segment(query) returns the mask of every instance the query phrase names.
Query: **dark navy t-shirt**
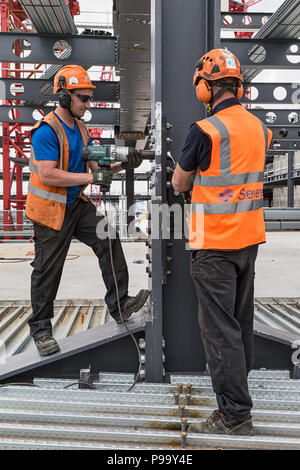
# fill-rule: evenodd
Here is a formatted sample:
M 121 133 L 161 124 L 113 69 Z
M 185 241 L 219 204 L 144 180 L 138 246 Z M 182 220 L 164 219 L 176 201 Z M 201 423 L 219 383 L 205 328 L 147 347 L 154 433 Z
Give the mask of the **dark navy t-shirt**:
M 33 133 L 32 142 L 34 152 L 36 160 L 45 160 L 58 161 L 60 151 L 58 138 L 54 130 L 47 123 L 42 123 L 40 127 Z M 81 150 L 83 146 L 83 140 L 78 126 L 74 122 L 74 128 L 71 128 L 67 125 L 55 114 L 62 124 L 67 136 L 69 147 L 69 156 L 68 171 L 74 173 L 83 173 L 85 170 L 85 164 L 81 159 Z M 79 185 L 75 186 L 67 187 L 67 205 L 73 203 L 76 199 L 77 194 L 81 191 L 82 186 Z M 92 142 L 90 138 L 88 145 L 92 145 Z
M 192 124 L 186 137 L 184 145 L 178 159 L 178 163 L 181 169 L 188 172 L 196 169 L 200 166 L 201 171 L 205 171 L 209 168 L 211 160 L 211 140 L 209 136 L 201 131 L 196 123 Z M 236 98 L 229 98 L 218 104 L 213 110 L 210 115 L 211 116 L 227 108 L 239 104 L 240 106 L 240 101 Z

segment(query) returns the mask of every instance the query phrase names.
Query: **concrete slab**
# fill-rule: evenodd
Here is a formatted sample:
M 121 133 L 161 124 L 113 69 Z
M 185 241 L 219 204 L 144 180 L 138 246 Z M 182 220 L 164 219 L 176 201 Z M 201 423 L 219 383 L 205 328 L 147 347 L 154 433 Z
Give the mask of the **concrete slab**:
M 255 297 L 300 297 L 300 231 L 293 232 L 267 232 L 267 243 L 259 246 L 258 256 L 256 266 L 255 291 Z
M 255 297 L 300 297 L 300 232 L 294 232 L 267 232 L 267 244 L 260 245 L 256 266 Z M 71 245 L 65 265 L 57 299 L 90 299 L 103 298 L 105 294 L 105 288 L 95 255 L 91 249 L 80 243 L 74 241 Z M 30 278 L 32 270 L 30 259 L 23 262 L 4 262 L 0 259 L 0 300 L 26 300 L 30 298 Z M 145 256 L 147 252 L 147 248 L 144 242 L 123 242 L 123 247 L 128 265 L 130 278 L 129 291 L 130 295 L 136 294 L 140 288 L 148 288 L 148 276 L 145 270 L 147 263 Z M 34 247 L 32 243 L 1 243 L 0 248 L 0 257 L 23 257 L 32 259 Z
M 61 281 L 57 296 L 57 300 L 68 299 L 89 299 L 104 298 L 106 290 L 98 263 L 98 261 L 91 248 L 77 242 L 72 243 L 65 264 Z M 8 299 L 13 300 L 30 299 L 30 281 L 32 269 L 30 263 L 33 258 L 34 245 L 31 243 L 2 243 L 0 246 L 0 257 L 29 258 L 25 261 L 6 262 L 0 259 L 0 299 L 4 300 Z M 148 288 L 148 276 L 145 270 L 147 264 L 145 256 L 147 251 L 147 248 L 144 242 L 124 242 L 123 247 L 128 266 L 129 274 L 129 294 L 134 295 L 142 288 Z M 138 260 L 140 264 L 136 263 Z

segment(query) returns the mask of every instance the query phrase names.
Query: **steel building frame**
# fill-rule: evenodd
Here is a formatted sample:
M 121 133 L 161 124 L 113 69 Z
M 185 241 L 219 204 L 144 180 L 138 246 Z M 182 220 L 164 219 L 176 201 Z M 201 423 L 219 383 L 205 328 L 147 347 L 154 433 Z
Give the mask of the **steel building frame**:
M 155 161 L 151 173 L 151 203 L 149 207 L 148 273 L 151 292 L 151 305 L 149 311 L 142 320 L 132 321 L 133 332 L 140 338 L 145 337 L 145 378 L 147 382 L 163 382 L 165 374 L 176 372 L 199 372 L 207 367 L 197 319 L 197 299 L 189 271 L 189 254 L 185 244 L 187 240 L 175 238 L 173 219 L 166 220 L 163 210 L 163 205 L 183 204 L 182 197 L 174 192 L 171 185 L 172 171 L 181 149 L 190 124 L 206 116 L 204 109 L 196 99 L 191 83 L 195 62 L 206 50 L 226 45 L 238 55 L 243 66 L 249 71 L 250 60 L 248 52 L 254 41 L 248 39 L 222 40 L 220 36 L 221 23 L 220 0 L 203 0 L 199 3 L 192 0 L 151 0 L 151 144 L 155 149 Z M 71 362 L 82 365 L 83 361 L 93 361 L 94 368 L 101 364 L 102 370 L 110 370 L 114 367 L 122 367 L 118 361 L 131 348 L 129 336 L 122 342 L 118 339 L 126 333 L 115 327 L 115 334 L 109 345 L 106 334 L 94 343 L 95 331 L 91 343 L 86 344 L 83 337 L 66 340 L 67 356 L 57 358 L 58 366 L 54 357 L 44 362 L 44 373 L 49 374 L 46 362 L 52 363 L 52 374 L 58 376 L 60 371 L 71 366 Z M 295 370 L 291 355 L 296 335 L 280 334 L 276 328 L 272 329 L 260 323 L 255 330 L 255 367 L 284 367 Z M 125 371 L 136 371 L 136 357 L 129 353 Z M 290 148 L 289 167 L 289 203 L 292 198 L 291 181 L 293 152 Z M 275 51 L 274 41 L 260 39 L 258 42 Z M 255 72 L 264 68 L 264 64 L 251 62 L 251 71 Z M 163 238 L 163 228 L 167 225 L 170 238 Z M 27 357 L 26 372 L 32 365 L 31 359 Z M 12 375 L 11 365 L 7 365 L 7 377 Z M 288 146 L 292 141 L 289 134 L 287 139 L 282 139 Z M 258 116 L 265 111 L 249 109 Z M 109 354 L 113 349 L 115 353 L 116 361 Z M 269 66 L 280 65 L 277 59 Z M 279 116 L 283 119 L 287 115 L 280 111 Z M 291 125 L 287 128 L 297 129 L 297 124 Z M 108 359 L 99 350 L 107 351 Z M 268 311 L 269 303 L 263 308 Z M 36 366 L 43 365 L 41 360 Z M 296 366 L 295 376 L 299 372 Z M 153 237 L 154 232 L 159 236 Z

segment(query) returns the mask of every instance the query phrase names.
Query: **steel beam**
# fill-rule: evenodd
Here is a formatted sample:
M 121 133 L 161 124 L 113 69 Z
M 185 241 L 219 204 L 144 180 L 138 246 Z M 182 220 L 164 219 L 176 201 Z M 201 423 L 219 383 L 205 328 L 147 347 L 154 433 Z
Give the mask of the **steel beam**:
M 259 30 L 267 21 L 271 17 L 271 13 L 254 13 L 250 12 L 242 13 L 226 12 L 221 13 L 222 23 L 222 28 L 226 30 L 231 30 L 236 31 L 245 30 L 249 31 L 254 30 Z
M 242 103 L 248 103 L 252 104 L 261 103 L 284 104 L 288 103 L 289 104 L 300 104 L 300 83 L 269 83 L 251 82 L 245 84 L 245 92 L 243 97 L 241 100 Z M 250 93 L 247 93 L 247 90 L 250 90 Z M 277 95 L 279 98 L 274 97 Z
M 5 106 L 1 106 L 0 111 L 0 121 L 3 122 L 15 123 L 30 124 L 35 123 L 42 118 L 42 112 L 45 115 L 57 108 L 50 106 Z M 88 125 L 119 125 L 119 108 L 90 108 L 91 119 L 84 122 Z M 35 117 L 32 116 L 35 111 Z
M 52 101 L 57 101 L 57 97 L 52 93 L 53 87 L 53 80 L 41 79 L 6 78 L 0 78 L 0 100 L 38 100 L 45 102 L 45 100 Z M 118 102 L 119 98 L 119 82 L 97 81 L 92 81 L 93 85 L 97 87 L 93 89 L 94 101 L 103 102 Z M 48 91 L 50 87 L 50 94 Z
M 298 39 L 270 39 L 260 39 L 256 38 L 250 39 L 238 39 L 240 40 L 226 38 L 221 40 L 222 46 L 223 47 L 228 49 L 238 57 L 243 68 L 250 69 L 257 69 L 261 70 L 266 69 L 285 69 L 298 70 L 300 61 L 299 56 L 299 52 L 291 52 L 290 47 L 296 44 L 299 48 L 300 40 Z M 286 57 L 290 57 L 290 60 Z
M 57 64 L 65 65 L 69 64 L 88 65 L 115 65 L 119 63 L 118 52 L 118 38 L 111 36 L 86 36 L 88 35 L 79 36 L 69 35 L 60 37 L 56 35 L 43 35 L 27 33 L 14 33 L 0 32 L 0 39 L 1 47 L 0 62 L 25 63 L 34 63 Z M 70 45 L 71 54 L 62 60 L 55 55 L 53 50 L 55 45 L 61 40 L 61 49 L 66 49 L 66 45 Z M 16 40 L 25 41 L 26 52 L 30 54 L 23 57 L 18 57 L 14 52 L 14 44 Z
M 293 124 L 299 129 L 300 113 L 300 109 L 294 109 L 290 108 L 290 109 L 273 108 L 271 109 L 254 109 L 248 110 L 256 116 L 268 126 L 274 124 L 284 127 Z

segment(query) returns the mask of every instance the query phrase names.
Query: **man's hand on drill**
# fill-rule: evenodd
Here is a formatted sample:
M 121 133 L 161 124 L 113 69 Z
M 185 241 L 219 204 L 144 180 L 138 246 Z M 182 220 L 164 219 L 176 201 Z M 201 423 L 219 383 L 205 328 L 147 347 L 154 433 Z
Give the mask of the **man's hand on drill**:
M 94 184 L 102 186 L 110 187 L 112 180 L 113 173 L 109 170 L 100 169 L 92 173 L 92 178 L 93 178 L 91 183 Z
M 123 169 L 132 169 L 136 168 L 140 166 L 143 160 L 142 156 L 140 155 L 129 155 L 128 157 L 128 161 L 126 162 L 122 162 L 121 166 L 122 166 Z

